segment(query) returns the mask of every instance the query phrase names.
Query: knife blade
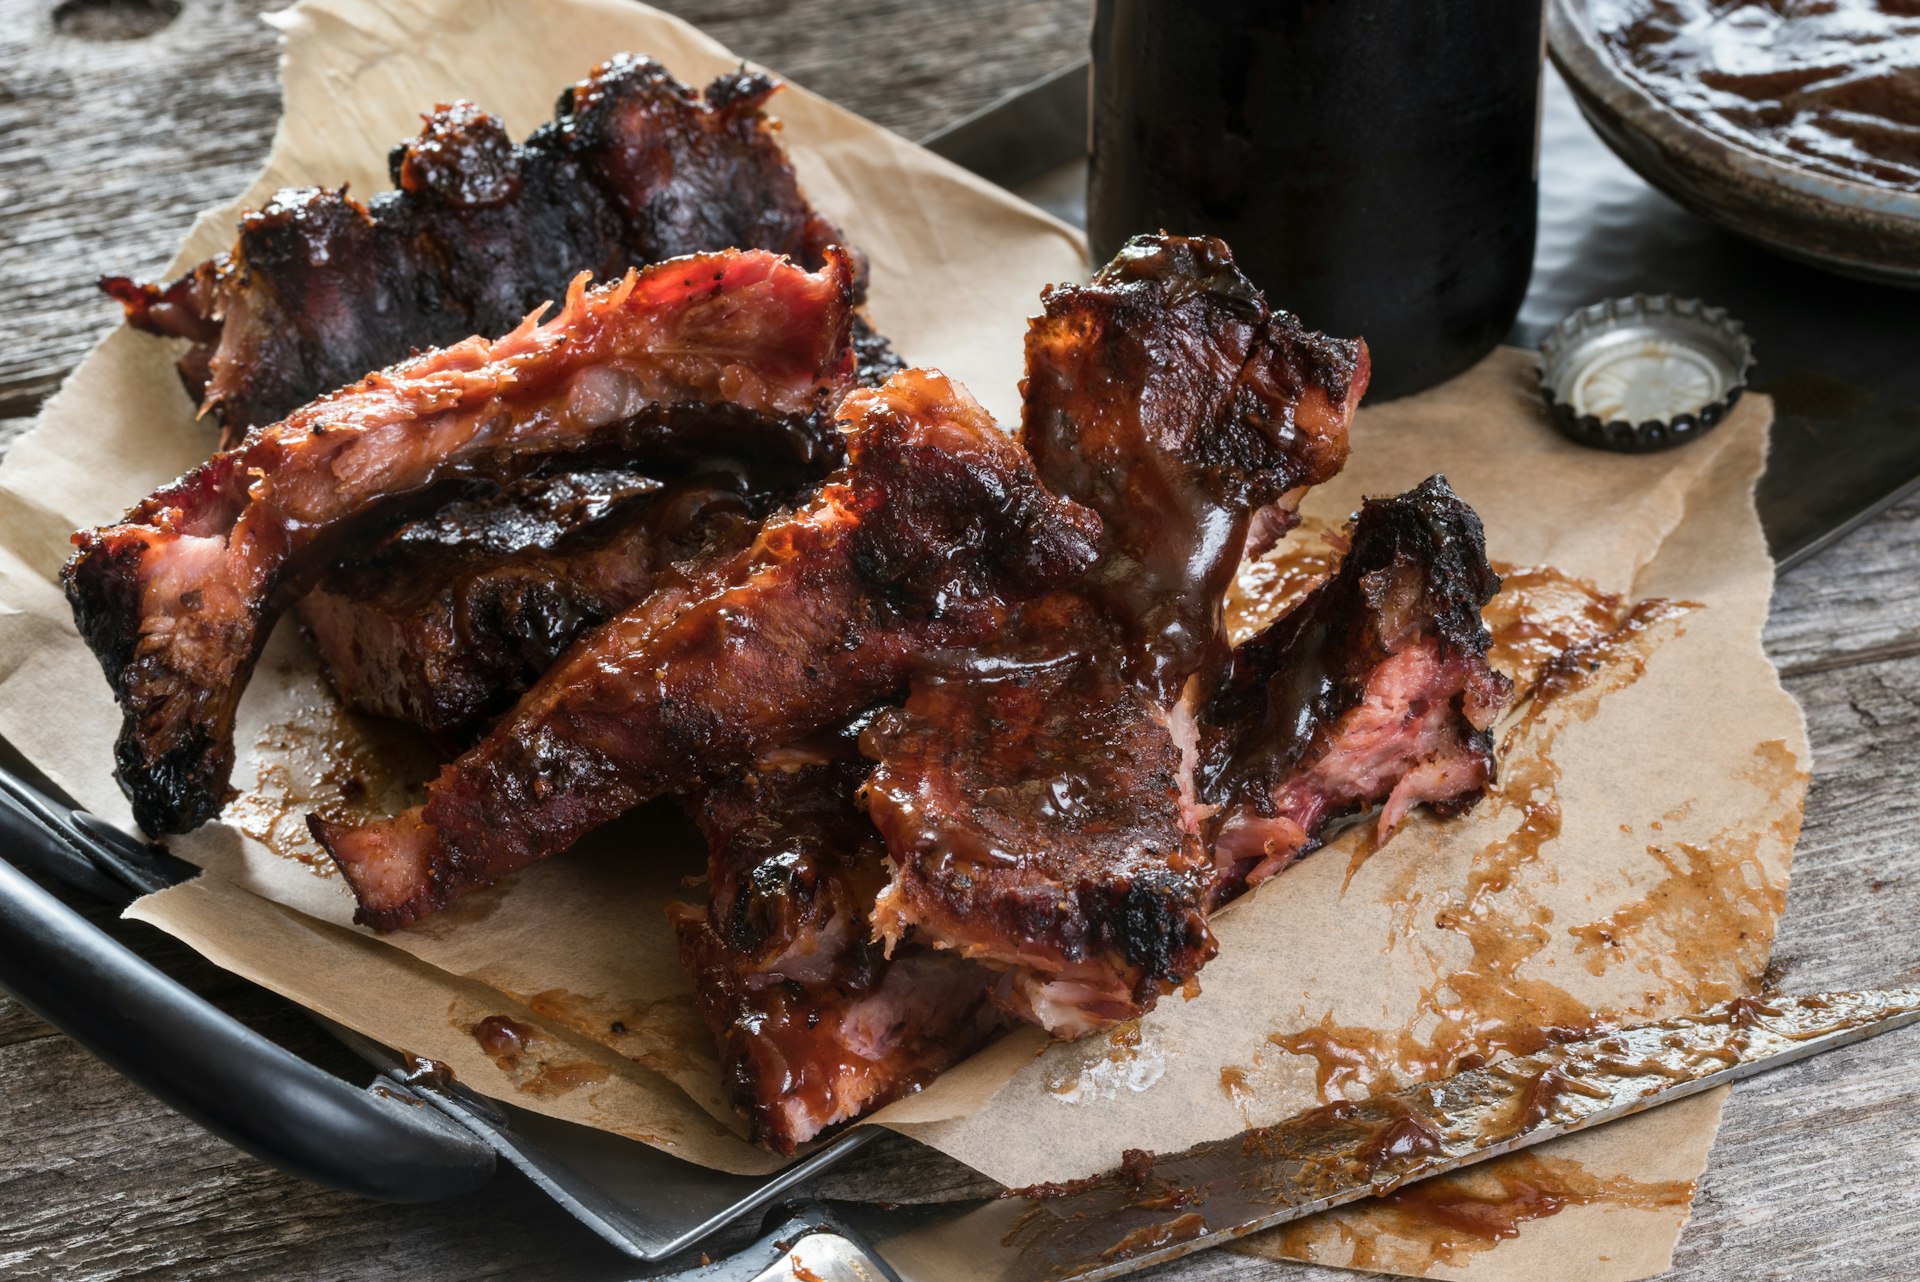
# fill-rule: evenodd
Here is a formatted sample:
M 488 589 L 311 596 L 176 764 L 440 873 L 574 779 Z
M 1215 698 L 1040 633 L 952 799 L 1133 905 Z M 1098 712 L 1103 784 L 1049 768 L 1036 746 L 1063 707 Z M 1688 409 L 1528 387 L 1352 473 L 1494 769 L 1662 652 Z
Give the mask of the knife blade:
M 1360 1104 L 1334 1104 L 1279 1124 L 1199 1147 L 1159 1163 L 1139 1189 L 1120 1179 L 1027 1208 L 1008 1242 L 1021 1257 L 1008 1282 L 1098 1282 L 1143 1267 L 1672 1101 L 1920 1020 L 1920 988 L 1771 999 L 1737 999 L 1703 1013 L 1628 1028 L 1542 1050 Z
M 1695 1014 L 1606 1031 L 1362 1102 L 1336 1104 L 1155 1160 L 1145 1175 L 1113 1173 L 1069 1186 L 1063 1195 L 1027 1198 L 1011 1195 L 966 1209 L 842 1207 L 834 1223 L 809 1227 L 818 1211 L 798 1212 L 779 1229 L 780 1253 L 736 1274 L 719 1265 L 690 1276 L 763 1280 L 809 1275 L 789 1269 L 790 1259 L 819 1274 L 813 1262 L 832 1259 L 834 1276 L 859 1277 L 857 1254 L 888 1278 L 951 1276 L 954 1258 L 969 1261 L 968 1275 L 982 1282 L 1102 1282 L 1257 1232 L 1658 1106 L 1920 1021 L 1920 987 L 1893 990 L 1740 998 Z

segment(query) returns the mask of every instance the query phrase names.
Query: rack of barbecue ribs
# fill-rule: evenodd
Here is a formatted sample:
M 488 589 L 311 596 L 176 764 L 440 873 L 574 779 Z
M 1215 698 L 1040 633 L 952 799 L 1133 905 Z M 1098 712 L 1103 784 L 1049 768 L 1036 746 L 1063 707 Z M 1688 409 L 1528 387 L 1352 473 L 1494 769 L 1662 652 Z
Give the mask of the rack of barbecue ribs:
M 935 372 L 909 370 L 878 389 L 856 389 L 839 407 L 848 461 L 806 504 L 771 517 L 748 548 L 687 563 L 671 583 L 582 639 L 475 745 L 429 782 L 425 805 L 390 820 L 358 827 L 316 822 L 315 833 L 359 894 L 362 920 L 385 929 L 411 922 L 463 894 L 555 854 L 644 801 L 686 790 L 780 745 L 845 719 L 895 694 L 925 655 L 980 645 L 999 632 L 1018 603 L 1078 578 L 1094 558 L 1099 518 L 1045 488 L 1023 452 L 965 392 Z
M 874 764 L 847 750 L 851 732 L 868 748 L 896 708 L 768 756 L 702 795 L 694 810 L 710 842 L 709 903 L 671 909 L 683 961 L 720 1047 L 726 1086 L 758 1141 L 785 1154 L 832 1125 L 912 1092 L 1013 1019 L 1063 1013 L 1036 1003 L 1024 974 L 908 930 L 887 949 L 866 927 L 888 874 L 885 847 L 855 797 Z M 1365 504 L 1338 572 L 1266 632 L 1240 645 L 1199 715 L 1196 822 L 1214 854 L 1194 894 L 1210 912 L 1315 848 L 1334 819 L 1378 808 L 1381 840 L 1422 801 L 1444 815 L 1463 813 L 1492 779 L 1491 723 L 1510 688 L 1488 665 L 1479 611 L 1493 589 L 1477 517 L 1435 477 L 1408 494 Z M 1085 805 L 1064 825 L 1059 820 L 1085 775 L 1031 777 L 1018 804 L 1042 829 L 1092 825 Z M 1061 727 L 1067 718 L 1035 711 L 1058 687 L 1048 674 L 1008 678 L 1025 715 Z M 1138 778 L 1124 745 L 1108 739 L 1100 751 Z M 1098 722 L 1065 736 L 1073 743 L 1096 741 L 1107 728 Z M 1073 990 L 1071 1012 L 1086 1023 L 1087 994 Z
M 367 824 L 311 823 L 375 930 L 397 930 L 574 842 L 649 798 L 679 797 L 708 839 L 707 902 L 673 905 L 669 921 L 735 1100 L 756 1140 L 782 1153 L 918 1088 L 1012 1022 L 1073 1038 L 1136 1016 L 1195 979 L 1217 949 L 1210 914 L 1313 851 L 1335 821 L 1376 810 L 1382 839 L 1418 804 L 1448 816 L 1471 807 L 1494 777 L 1491 726 L 1511 687 L 1489 664 L 1481 609 L 1497 587 L 1477 517 L 1439 478 L 1361 507 L 1337 571 L 1258 636 L 1230 646 L 1223 599 L 1241 564 L 1286 536 L 1305 491 L 1339 472 L 1368 370 L 1365 344 L 1322 336 L 1264 302 L 1218 240 L 1161 235 L 1137 238 L 1086 284 L 1050 288 L 1027 334 L 1022 423 L 1005 432 L 960 385 L 926 368 L 861 383 L 853 324 L 858 267 L 831 247 L 813 268 L 754 250 L 684 256 L 572 294 L 556 318 L 424 354 L 294 410 L 102 530 L 82 533 L 66 578 L 78 617 L 126 711 L 119 775 L 149 830 L 188 828 L 218 813 L 231 760 L 231 706 L 273 611 L 317 582 L 307 615 L 331 655 L 333 681 L 357 705 L 439 728 L 485 725 L 405 813 Z
M 137 328 L 190 341 L 177 367 L 196 404 L 224 426 L 222 446 L 421 348 L 507 334 L 544 302 L 561 299 L 581 271 L 603 280 L 674 256 L 736 248 L 761 248 L 817 270 L 846 238 L 806 201 L 765 107 L 780 85 L 761 72 L 730 72 L 698 95 L 646 58 L 620 54 L 562 93 L 556 119 L 516 146 L 496 119 L 466 101 L 437 107 L 388 160 L 395 187 L 362 205 L 340 189 L 288 188 L 242 219 L 235 247 L 166 285 L 103 280 Z M 651 476 L 611 458 L 525 476 L 504 488 L 475 473 L 446 511 L 430 511 L 329 573 L 296 606 L 337 692 L 347 706 L 407 721 L 437 733 L 460 732 L 501 711 L 579 636 L 644 597 L 657 571 L 713 540 L 737 539 L 776 507 L 800 498 L 839 461 L 830 450 L 811 460 L 713 457 L 710 477 Z M 854 380 L 876 386 L 904 366 L 858 310 L 866 287 L 858 250 L 840 248 L 852 270 Z
M 474 334 L 499 338 L 541 304 L 561 297 L 578 272 L 603 280 L 672 257 L 731 248 L 765 249 L 811 270 L 823 267 L 828 247 L 848 245 L 837 227 L 807 203 L 763 107 L 781 86 L 766 74 L 741 68 L 696 94 L 651 59 L 622 54 L 561 94 L 556 118 L 516 146 L 498 119 L 465 100 L 435 107 L 418 136 L 395 147 L 388 160 L 394 188 L 362 204 L 343 188 L 289 187 L 243 218 L 235 247 L 163 285 L 110 276 L 101 282 L 137 328 L 190 342 L 177 367 L 193 401 L 224 426 L 223 448 L 236 446 L 248 429 L 280 420 L 308 401 L 428 347 L 446 347 Z M 897 365 L 882 339 L 863 331 L 858 353 L 881 377 Z M 864 267 L 856 257 L 856 303 L 864 296 Z
M 830 414 L 854 375 L 850 337 L 853 267 L 830 249 L 823 269 L 810 273 L 764 250 L 676 258 L 588 291 L 582 276 L 553 320 L 533 316 L 500 340 L 473 338 L 390 367 L 299 409 L 152 494 L 116 525 L 81 533 L 64 577 L 80 632 L 101 660 L 125 714 L 117 749 L 118 775 L 141 825 L 151 832 L 185 831 L 213 817 L 223 803 L 232 764 L 233 711 L 272 624 L 285 605 L 353 546 L 354 537 L 410 503 L 423 504 L 470 477 L 506 482 L 561 460 L 612 453 L 635 466 L 678 467 L 714 454 L 760 457 L 802 470 L 841 453 Z

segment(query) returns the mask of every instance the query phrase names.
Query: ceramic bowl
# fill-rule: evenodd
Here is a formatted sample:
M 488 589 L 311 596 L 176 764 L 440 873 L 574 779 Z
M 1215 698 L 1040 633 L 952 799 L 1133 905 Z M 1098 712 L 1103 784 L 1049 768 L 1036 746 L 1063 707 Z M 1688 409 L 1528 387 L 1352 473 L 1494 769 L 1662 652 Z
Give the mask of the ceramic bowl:
M 1830 176 L 1770 158 L 1711 131 L 1669 108 L 1624 71 L 1593 30 L 1586 0 L 1548 0 L 1549 50 L 1587 119 L 1607 145 L 1647 181 L 1690 210 L 1778 254 L 1852 276 L 1920 288 L 1920 195 Z

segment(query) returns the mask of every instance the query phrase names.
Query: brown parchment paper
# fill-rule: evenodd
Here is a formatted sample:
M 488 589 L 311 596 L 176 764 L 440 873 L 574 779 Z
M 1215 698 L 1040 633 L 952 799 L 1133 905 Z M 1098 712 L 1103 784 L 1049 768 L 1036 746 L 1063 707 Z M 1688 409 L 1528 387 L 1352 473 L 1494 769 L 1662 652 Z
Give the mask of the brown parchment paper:
M 1503 790 L 1463 822 L 1419 818 L 1369 857 L 1354 834 L 1271 882 L 1220 918 L 1222 950 L 1194 1000 L 1171 999 L 1136 1029 L 1070 1046 L 1014 1034 L 879 1118 L 1010 1184 L 1073 1177 L 1112 1163 L 1124 1147 L 1173 1149 L 1285 1115 L 1322 1098 L 1445 1070 L 1458 1054 L 1497 1053 L 1526 1029 L 1579 1017 L 1657 1014 L 1747 989 L 1763 967 L 1804 792 L 1805 734 L 1757 643 L 1772 577 L 1750 500 L 1770 410 L 1755 397 L 1701 443 L 1650 459 L 1600 455 L 1567 444 L 1542 419 L 1524 353 L 1500 352 L 1446 388 L 1362 413 L 1347 473 L 1309 498 L 1310 529 L 1338 524 L 1362 494 L 1396 493 L 1438 469 L 1482 512 L 1496 560 L 1552 567 L 1609 591 L 1698 602 L 1600 665 L 1605 698 L 1567 695 L 1539 717 L 1516 717 Z M 182 937 L 217 962 L 384 1042 L 447 1062 L 474 1088 L 556 1116 L 629 1135 L 710 1166 L 752 1173 L 775 1163 L 741 1139 L 660 913 L 700 864 L 686 830 L 665 806 L 646 809 L 571 852 L 385 940 L 350 927 L 351 898 L 303 844 L 303 811 L 338 800 L 343 768 L 391 810 L 415 761 L 400 737 L 337 711 L 296 628 L 280 629 L 242 705 L 238 801 L 223 821 L 169 844 L 208 875 L 140 902 L 129 913 Z M 382 188 L 385 151 L 434 100 L 472 96 L 523 134 L 546 115 L 557 89 L 615 50 L 647 51 L 696 84 L 736 61 L 687 25 L 624 0 L 566 0 L 535 7 L 445 0 L 312 0 L 272 19 L 286 33 L 286 112 L 262 178 L 236 202 L 201 217 L 174 267 L 226 247 L 236 212 L 284 183 L 350 180 L 363 195 Z M 92 353 L 0 467 L 0 732 L 89 809 L 124 824 L 128 812 L 108 773 L 117 715 L 53 580 L 74 527 L 103 521 L 207 453 L 213 432 L 193 423 L 166 345 L 121 329 Z M 945 367 L 1011 423 L 1024 324 L 1044 283 L 1084 275 L 1083 244 L 1074 231 L 795 86 L 775 106 L 809 194 L 872 256 L 874 321 L 909 358 Z M 1578 1206 L 1464 1262 L 1380 1257 L 1376 1267 L 1526 1278 L 1525 1258 L 1593 1258 L 1592 1279 L 1641 1277 L 1667 1258 L 1683 1211 L 1626 1199 Z M 1711 1100 L 1580 1138 L 1577 1163 L 1596 1180 L 1687 1180 L 1702 1167 L 1718 1110 Z M 1259 1242 L 1251 1248 L 1349 1263 L 1361 1214 Z M 526 1054 L 497 1064 L 469 1031 L 497 1013 L 538 1031 Z

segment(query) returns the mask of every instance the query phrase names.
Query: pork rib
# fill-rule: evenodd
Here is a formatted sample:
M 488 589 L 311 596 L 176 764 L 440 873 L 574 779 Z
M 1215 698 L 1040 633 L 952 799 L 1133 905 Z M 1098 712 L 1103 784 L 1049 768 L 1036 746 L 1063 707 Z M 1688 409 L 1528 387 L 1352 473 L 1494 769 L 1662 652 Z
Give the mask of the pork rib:
M 941 752 L 963 745 L 956 761 L 929 763 L 924 774 L 955 794 L 934 812 L 984 818 L 980 831 L 935 834 L 957 862 L 991 865 L 1027 841 L 1033 814 L 1097 836 L 1072 847 L 1089 865 L 1040 869 L 1029 861 L 995 884 L 996 900 L 971 904 L 1009 937 L 1031 942 L 1028 968 L 993 971 L 920 944 L 910 931 L 889 962 L 849 917 L 884 874 L 871 829 L 843 800 L 859 773 L 832 757 L 783 758 L 708 794 L 702 818 L 713 846 L 710 907 L 676 913 L 682 955 L 722 1049 L 729 1085 L 761 1141 L 784 1152 L 824 1127 L 899 1096 L 978 1043 L 986 1024 L 978 1003 L 983 992 L 1033 1020 L 1070 1031 L 1118 1018 L 1132 1008 L 1132 994 L 1115 991 L 1102 951 L 1180 938 L 1155 921 L 1161 898 L 1146 888 L 1123 908 L 1078 903 L 1167 877 L 1166 863 L 1139 855 L 1180 832 L 1175 756 L 1142 733 L 1138 689 L 1118 679 L 1116 667 L 1074 658 L 1057 667 L 970 673 L 987 697 L 970 697 L 969 673 L 916 685 L 925 715 L 914 726 L 960 726 L 926 745 Z M 1436 478 L 1411 493 L 1365 506 L 1341 571 L 1295 612 L 1237 650 L 1229 678 L 1204 711 L 1201 787 L 1222 861 L 1207 880 L 1209 909 L 1315 847 L 1331 818 L 1383 804 L 1382 837 L 1422 801 L 1449 815 L 1468 808 L 1493 776 L 1488 728 L 1509 688 L 1488 666 L 1480 608 L 1494 587 L 1475 516 Z M 1089 921 L 1118 932 L 1060 955 L 1062 933 Z M 914 747 L 911 729 L 890 739 L 892 764 Z M 1022 766 L 979 776 L 978 763 L 1012 758 Z M 872 717 L 870 734 L 887 735 L 891 709 Z M 1051 754 L 1058 770 L 1029 769 L 1032 757 Z M 1128 958 L 1149 974 L 1160 960 L 1141 953 Z M 965 923 L 940 922 L 943 934 L 968 933 Z M 1037 619 L 1064 594 L 1026 612 Z M 877 807 L 899 822 L 905 806 Z M 1138 875 L 1112 880 L 1103 866 Z
M 620 54 L 561 95 L 557 118 L 516 147 L 497 119 L 464 100 L 435 108 L 418 137 L 394 149 L 389 162 L 395 188 L 362 205 L 342 189 L 288 188 L 242 219 L 236 246 L 163 287 L 116 277 L 101 281 L 137 328 L 191 341 L 178 369 L 191 396 L 226 426 L 222 448 L 234 447 L 250 427 L 278 421 L 310 400 L 423 348 L 505 334 L 541 303 L 561 298 L 579 271 L 603 280 L 668 258 L 729 248 L 756 248 L 787 255 L 809 270 L 825 266 L 827 247 L 846 243 L 835 227 L 806 203 L 764 108 L 779 82 L 745 69 L 718 78 L 701 98 L 648 58 Z M 885 343 L 870 337 L 865 355 L 886 363 Z
M 1211 810 L 1215 903 L 1269 877 L 1317 846 L 1328 821 L 1381 805 L 1378 833 L 1383 839 L 1415 804 L 1426 803 L 1444 814 L 1459 814 L 1476 802 L 1495 775 L 1490 725 L 1511 693 L 1511 682 L 1487 663 L 1489 637 L 1480 612 L 1500 584 L 1486 560 L 1483 529 L 1477 516 L 1437 475 L 1401 497 L 1367 501 L 1352 525 L 1349 549 L 1336 574 L 1265 631 L 1237 647 L 1230 675 L 1202 716 L 1200 797 Z
M 710 471 L 666 484 L 627 470 L 568 471 L 532 477 L 457 501 L 439 512 L 408 523 L 330 572 L 297 606 L 335 691 L 348 706 L 446 733 L 503 710 L 583 634 L 645 597 L 662 568 L 711 545 L 735 551 L 750 541 L 758 522 L 780 505 L 800 500 L 825 478 L 825 470 L 717 458 Z M 855 321 L 856 382 L 876 386 L 901 369 L 899 359 L 882 347 L 865 349 Z
M 1303 490 L 1337 475 L 1347 458 L 1347 429 L 1366 386 L 1369 367 L 1364 343 L 1310 332 L 1291 313 L 1272 311 L 1217 238 L 1162 235 L 1134 237 L 1087 285 L 1049 289 L 1027 335 L 1022 438 L 1047 484 L 1102 514 L 1102 559 L 1092 575 L 1091 603 L 1125 635 L 1129 677 L 1165 704 L 1175 700 L 1188 678 L 1224 656 L 1223 600 L 1252 538 L 1257 553 L 1290 527 Z
M 466 477 L 513 479 L 556 457 L 614 451 L 624 458 L 676 466 L 712 453 L 783 458 L 813 469 L 839 449 L 825 412 L 849 384 L 853 265 L 832 251 L 823 270 L 811 274 L 764 250 L 675 259 L 591 291 L 576 283 L 558 317 L 541 325 L 536 315 L 499 341 L 472 339 L 370 376 L 249 437 L 135 506 L 120 524 L 75 535 L 78 550 L 63 574 L 80 631 L 101 661 L 126 718 L 117 748 L 118 774 L 140 824 L 150 832 L 186 831 L 211 817 L 223 802 L 232 763 L 234 707 L 275 616 L 369 521 Z
M 735 551 L 750 541 L 770 500 L 736 471 L 711 472 L 665 483 L 624 471 L 584 470 L 523 479 L 488 495 L 459 501 L 402 527 L 331 571 L 298 605 L 332 685 L 348 707 L 409 722 L 432 732 L 450 732 L 505 708 L 582 635 L 644 597 L 665 568 L 715 545 Z
M 875 906 L 875 929 L 890 942 L 912 937 L 1006 971 L 999 994 L 1015 1013 L 1062 1035 L 1078 1035 L 1137 1014 L 1194 974 L 1215 950 L 1205 919 L 1209 868 L 1194 790 L 1193 707 L 1225 660 L 1223 596 L 1257 526 L 1283 529 L 1301 489 L 1335 474 L 1345 459 L 1347 425 L 1366 384 L 1365 346 L 1308 333 L 1293 316 L 1271 312 L 1217 239 L 1138 237 L 1087 286 L 1051 289 L 1028 333 L 1024 440 L 1045 480 L 1102 516 L 1101 557 L 1082 583 L 1026 608 L 1005 632 L 955 668 L 918 676 L 905 706 L 880 718 L 864 741 L 879 763 L 866 790 L 872 818 L 887 838 L 893 878 Z
M 864 740 L 879 762 L 865 796 L 893 857 L 891 881 L 874 906 L 874 930 L 890 942 L 915 938 L 1006 971 L 998 996 L 1013 1012 L 1063 1036 L 1074 1036 L 1138 1014 L 1214 955 L 1202 894 L 1207 860 L 1182 809 L 1181 753 L 1161 710 L 1104 655 L 1072 649 L 1016 655 L 997 647 L 990 658 L 953 672 L 917 678 L 905 708 L 883 712 Z M 1065 595 L 1049 606 L 1081 606 Z
M 1098 518 L 1042 487 L 1024 453 L 965 393 L 934 372 L 908 370 L 879 389 L 856 390 L 840 407 L 850 463 L 809 504 L 771 520 L 747 551 L 691 569 L 683 586 L 659 591 L 583 640 L 477 746 L 440 772 L 422 809 L 358 830 L 315 822 L 315 831 L 360 897 L 359 919 L 384 930 L 405 924 L 466 892 L 552 854 L 647 798 L 688 788 L 738 769 L 760 752 L 846 718 L 894 694 L 926 652 L 978 644 L 998 631 L 1015 603 L 1078 577 L 1093 560 Z
M 708 904 L 670 906 L 669 916 L 701 1010 L 716 1037 L 729 1093 L 748 1120 L 753 1139 L 785 1155 L 828 1128 L 911 1092 L 976 1047 L 999 1021 L 987 997 L 993 974 L 952 955 L 904 945 L 890 957 L 870 938 L 867 915 L 885 873 L 885 854 L 877 833 L 854 801 L 867 769 L 844 732 L 819 745 L 783 749 L 702 793 L 695 810 L 710 847 Z

